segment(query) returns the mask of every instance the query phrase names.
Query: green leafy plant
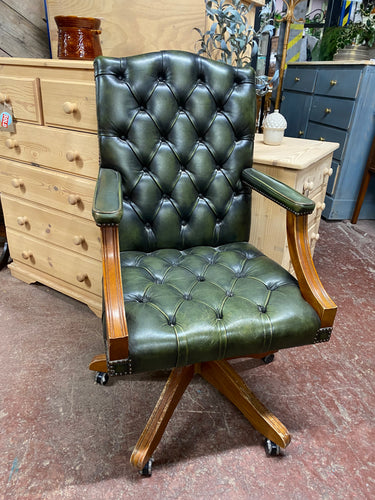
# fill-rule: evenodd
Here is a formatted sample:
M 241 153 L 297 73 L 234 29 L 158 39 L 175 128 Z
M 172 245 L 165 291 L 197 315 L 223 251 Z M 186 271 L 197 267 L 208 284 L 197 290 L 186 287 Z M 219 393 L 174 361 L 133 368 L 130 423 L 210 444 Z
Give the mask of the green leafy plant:
M 337 40 L 337 48 L 344 48 L 349 45 L 364 45 L 371 47 L 375 45 L 375 2 L 370 2 L 366 7 L 362 7 L 357 11 L 361 17 L 360 21 L 351 22 L 341 30 Z
M 254 6 L 243 3 L 239 0 L 205 0 L 207 17 L 212 21 L 210 28 L 204 33 L 198 28 L 194 28 L 199 34 L 201 38 L 198 40 L 200 47 L 198 54 L 230 64 L 240 67 L 244 67 L 249 65 L 251 61 L 251 55 L 255 55 L 257 51 L 257 39 L 260 34 L 268 32 L 272 34 L 274 26 L 265 23 L 257 33 L 249 23 L 247 16 Z M 267 17 L 264 10 L 264 17 Z

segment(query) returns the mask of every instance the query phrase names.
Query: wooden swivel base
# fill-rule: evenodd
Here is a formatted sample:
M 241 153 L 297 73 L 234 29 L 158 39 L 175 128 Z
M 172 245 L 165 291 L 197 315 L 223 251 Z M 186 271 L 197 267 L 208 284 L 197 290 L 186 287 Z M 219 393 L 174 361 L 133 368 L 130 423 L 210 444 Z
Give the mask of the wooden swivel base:
M 132 453 L 130 462 L 137 470 L 142 470 L 148 462 L 157 446 L 174 411 L 185 390 L 196 372 L 199 374 L 232 402 L 243 414 L 257 431 L 282 448 L 286 447 L 291 439 L 290 435 L 284 425 L 272 414 L 264 406 L 247 387 L 242 379 L 226 360 L 207 362 L 180 368 L 173 369 L 168 379 L 161 395 Z

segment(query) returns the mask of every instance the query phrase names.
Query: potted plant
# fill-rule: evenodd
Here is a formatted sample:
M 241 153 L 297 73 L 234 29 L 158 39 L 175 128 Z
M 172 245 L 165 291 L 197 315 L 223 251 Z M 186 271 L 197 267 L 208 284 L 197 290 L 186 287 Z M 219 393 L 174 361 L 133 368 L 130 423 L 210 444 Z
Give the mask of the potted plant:
M 346 26 L 342 28 L 337 38 L 337 46 L 338 52 L 334 55 L 334 60 L 349 59 L 370 59 L 369 49 L 375 45 L 375 0 L 361 6 L 357 13 L 359 16 L 358 20 L 351 22 Z
M 207 17 L 212 21 L 210 28 L 204 33 L 198 28 L 194 28 L 199 34 L 201 38 L 198 41 L 200 47 L 198 54 L 230 64 L 242 67 L 250 65 L 251 61 L 251 57 L 257 53 L 257 38 L 262 34 L 269 33 L 271 36 L 275 27 L 265 22 L 269 19 L 269 3 L 264 6 L 261 13 L 262 25 L 257 33 L 249 23 L 247 16 L 253 7 L 253 5 L 244 3 L 242 0 L 205 0 Z

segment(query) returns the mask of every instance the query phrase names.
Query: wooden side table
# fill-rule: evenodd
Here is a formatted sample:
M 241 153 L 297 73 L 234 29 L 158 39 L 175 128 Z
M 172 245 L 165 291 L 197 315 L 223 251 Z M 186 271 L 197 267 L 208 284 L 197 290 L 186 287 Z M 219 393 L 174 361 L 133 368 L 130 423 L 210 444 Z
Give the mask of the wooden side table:
M 322 212 L 325 207 L 324 201 L 329 177 L 332 173 L 331 165 L 333 153 L 340 144 L 327 142 L 284 137 L 282 144 L 278 146 L 271 146 L 264 144 L 262 134 L 256 134 L 254 148 L 254 157 L 253 164 L 254 168 L 294 188 L 315 201 L 316 205 L 314 212 L 309 216 L 309 234 L 312 253 L 319 238 L 319 226 Z M 286 228 L 286 210 L 253 191 L 252 196 L 252 218 L 250 238 L 250 242 L 289 271 L 293 271 L 290 260 L 287 243 Z

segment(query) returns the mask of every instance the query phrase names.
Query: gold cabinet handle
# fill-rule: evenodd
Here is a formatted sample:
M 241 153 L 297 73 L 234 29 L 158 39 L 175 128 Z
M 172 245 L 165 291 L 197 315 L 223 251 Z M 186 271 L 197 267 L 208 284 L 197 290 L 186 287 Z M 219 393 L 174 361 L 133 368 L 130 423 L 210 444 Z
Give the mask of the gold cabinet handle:
M 22 226 L 28 224 L 28 222 L 29 222 L 27 217 L 25 216 L 19 216 L 18 218 L 17 216 L 17 221 L 18 225 Z
M 330 114 L 332 112 L 331 108 L 325 108 L 325 114 Z
M 87 273 L 81 273 L 76 276 L 77 281 L 82 283 L 83 282 L 88 278 L 88 277 Z
M 76 246 L 83 244 L 85 241 L 85 237 L 81 235 L 76 235 L 73 237 L 73 241 L 74 245 L 78 245 Z
M 64 102 L 63 107 L 64 112 L 67 114 L 72 114 L 78 111 L 78 106 L 76 103 L 70 102 L 66 101 L 68 102 Z
M 78 160 L 80 157 L 80 155 L 78 151 L 69 150 L 71 151 L 67 151 L 66 155 L 66 159 L 70 162 L 72 162 Z
M 333 86 L 337 84 L 337 80 L 330 80 L 330 85 Z
M 6 147 L 10 149 L 14 149 L 18 147 L 19 146 L 17 141 L 16 139 L 8 138 L 5 142 Z
M 68 203 L 71 205 L 77 205 L 81 200 L 80 196 L 75 194 L 70 194 L 68 197 Z
M 295 82 L 299 82 L 300 81 L 300 77 L 295 77 Z
M 8 101 L 10 101 L 10 97 L 7 95 L 3 93 L 0 93 L 0 103 L 10 102 Z
M 32 251 L 28 250 L 23 250 L 21 256 L 22 254 L 23 259 L 27 260 L 32 258 L 33 256 L 33 255 Z
M 298 134 L 300 137 L 304 135 L 304 131 L 303 130 L 299 130 Z
M 24 187 L 24 181 L 21 179 L 16 178 L 12 179 L 11 183 L 14 188 L 19 188 Z
M 320 137 L 319 140 L 323 142 L 323 141 L 327 140 L 323 137 Z

